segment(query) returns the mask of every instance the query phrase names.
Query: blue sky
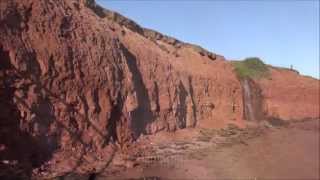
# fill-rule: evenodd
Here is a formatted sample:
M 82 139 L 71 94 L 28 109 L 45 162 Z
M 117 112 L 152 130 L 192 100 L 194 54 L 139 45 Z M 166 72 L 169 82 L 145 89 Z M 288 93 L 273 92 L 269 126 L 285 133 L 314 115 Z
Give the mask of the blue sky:
M 274 0 L 264 1 L 246 1 L 180 0 L 171 1 L 165 0 L 133 0 L 129 1 L 123 0 L 95 0 L 104 7 L 118 12 L 125 16 L 130 18 L 144 27 L 150 28 L 184 41 L 200 45 L 205 48 L 213 52 L 223 55 L 228 59 L 242 59 L 246 57 L 259 57 L 263 59 L 265 63 L 277 66 L 288 67 L 291 65 L 302 74 L 319 78 L 319 1 L 308 1 L 286 0 L 278 1 Z

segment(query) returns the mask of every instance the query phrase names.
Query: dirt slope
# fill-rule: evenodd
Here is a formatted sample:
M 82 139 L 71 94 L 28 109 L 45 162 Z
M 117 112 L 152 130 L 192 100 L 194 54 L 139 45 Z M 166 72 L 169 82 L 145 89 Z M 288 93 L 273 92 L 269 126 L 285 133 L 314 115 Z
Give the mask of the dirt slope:
M 205 50 L 201 47 L 183 42 L 142 27 L 116 13 L 102 9 L 91 0 L 14 0 L 0 2 L 0 100 L 0 152 L 4 174 L 21 166 L 24 171 L 17 176 L 30 176 L 53 177 L 71 172 L 80 173 L 90 173 L 102 171 L 108 167 L 115 154 L 119 150 L 124 153 L 134 150 L 134 141 L 142 135 L 195 127 L 210 128 L 220 128 L 230 124 L 235 124 L 241 127 L 245 127 L 244 103 L 242 86 L 233 70 L 233 66 L 221 56 Z M 304 78 L 296 75 L 288 82 L 288 86 L 296 83 L 295 79 L 299 79 L 299 91 L 292 91 L 284 104 L 278 103 L 282 98 L 283 92 L 274 91 L 272 87 L 279 87 L 290 91 L 296 89 L 283 86 L 281 76 L 274 72 L 274 80 L 257 82 L 261 87 L 267 103 L 264 113 L 287 119 L 314 118 L 319 117 L 319 105 L 314 99 L 318 90 L 318 80 Z M 290 111 L 296 107 L 296 101 L 291 98 L 302 94 L 308 98 L 300 99 L 300 105 L 296 112 Z

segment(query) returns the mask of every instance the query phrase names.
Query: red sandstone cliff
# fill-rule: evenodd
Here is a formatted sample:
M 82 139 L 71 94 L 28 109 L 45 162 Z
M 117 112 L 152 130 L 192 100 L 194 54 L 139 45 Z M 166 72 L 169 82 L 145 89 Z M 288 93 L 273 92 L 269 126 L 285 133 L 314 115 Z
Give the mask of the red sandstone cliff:
M 258 84 L 262 92 L 263 101 L 264 103 L 263 108 L 266 113 L 270 116 L 276 117 L 285 120 L 295 120 L 313 118 L 319 118 L 320 114 L 319 113 L 320 89 L 320 84 L 319 80 L 314 79 L 310 77 L 300 75 L 296 72 L 291 70 L 280 68 L 269 68 L 271 72 L 271 77 L 269 78 L 259 80 Z
M 233 70 L 233 66 L 221 56 L 207 51 L 198 46 L 192 45 L 144 28 L 118 14 L 101 8 L 92 1 L 60 0 L 42 0 L 36 1 L 24 0 L 0 1 L 0 75 L 1 79 L 0 106 L 0 118 L 1 159 L 7 158 L 25 163 L 25 167 L 30 170 L 46 165 L 51 167 L 42 173 L 52 176 L 71 171 L 82 172 L 98 171 L 108 166 L 114 151 L 112 144 L 116 143 L 122 150 L 128 150 L 130 143 L 143 134 L 151 134 L 160 131 L 173 131 L 184 128 L 194 127 L 219 128 L 231 123 L 243 126 L 245 122 L 243 95 L 241 84 Z M 272 69 L 272 78 L 254 82 L 261 90 L 264 117 L 273 116 L 285 119 L 319 118 L 319 81 L 297 75 L 287 71 Z M 23 151 L 26 146 L 31 147 Z

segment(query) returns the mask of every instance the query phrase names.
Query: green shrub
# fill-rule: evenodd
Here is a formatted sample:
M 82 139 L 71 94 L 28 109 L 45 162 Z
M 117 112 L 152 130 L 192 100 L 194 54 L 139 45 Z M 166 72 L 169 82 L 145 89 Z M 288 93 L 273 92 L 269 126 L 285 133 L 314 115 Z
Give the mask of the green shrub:
M 260 58 L 254 57 L 250 57 L 252 58 L 247 58 L 242 61 L 236 61 L 232 62 L 235 71 L 237 75 L 240 79 L 251 78 L 259 78 L 266 77 L 269 75 L 269 71 L 267 65 L 263 63 L 263 62 Z

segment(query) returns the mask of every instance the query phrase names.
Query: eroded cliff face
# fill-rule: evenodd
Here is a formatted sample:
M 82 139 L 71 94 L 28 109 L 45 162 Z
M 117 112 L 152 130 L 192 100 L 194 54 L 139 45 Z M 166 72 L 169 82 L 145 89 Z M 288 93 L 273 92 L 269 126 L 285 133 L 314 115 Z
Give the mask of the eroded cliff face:
M 123 108 L 126 97 L 133 89 L 133 83 L 127 78 L 132 76 L 122 45 L 106 21 L 102 23 L 92 11 L 75 1 L 34 1 L 19 1 L 1 2 L 0 36 L 1 72 L 4 78 L 2 98 L 6 98 L 5 103 L 1 109 L 1 122 L 11 122 L 6 124 L 9 128 L 16 129 L 26 134 L 41 147 L 40 152 L 32 151 L 19 160 L 25 163 L 31 162 L 33 168 L 43 165 L 31 161 L 47 161 L 54 158 L 53 165 L 57 161 L 70 164 L 62 166 L 66 172 L 71 171 L 84 158 L 88 158 L 88 162 L 105 164 L 95 158 L 103 157 L 104 162 L 111 156 L 110 149 L 108 145 L 111 141 L 128 142 L 132 140 L 129 130 L 126 126 L 127 120 Z M 21 143 L 22 139 L 17 138 L 10 142 L 4 142 L 4 151 L 12 153 L 18 156 L 21 147 L 16 145 Z M 7 131 L 5 126 L 1 126 L 1 136 L 10 137 L 12 133 Z M 12 111 L 17 122 L 13 124 Z M 11 110 L 6 110 L 5 106 L 9 106 Z M 93 156 L 90 152 L 96 152 Z M 64 161 L 67 157 L 68 161 Z
M 318 119 L 320 116 L 319 108 L 320 92 L 320 84 L 319 80 L 309 77 L 299 75 L 296 71 L 291 70 L 282 68 L 278 68 L 270 67 L 270 77 L 262 79 L 256 81 L 258 85 L 262 91 L 263 101 L 263 110 L 268 117 L 272 117 L 284 120 L 314 119 Z
M 30 170 L 38 168 L 33 172 L 47 176 L 73 171 L 82 173 L 100 170 L 108 166 L 116 148 L 127 151 L 130 144 L 142 134 L 148 134 L 160 131 L 173 131 L 179 129 L 198 126 L 213 127 L 222 127 L 228 123 L 240 123 L 242 115 L 240 85 L 232 71 L 232 67 L 220 56 L 213 58 L 202 54 L 187 46 L 177 48 L 172 44 L 148 38 L 108 18 L 102 17 L 90 8 L 91 1 L 38 1 L 21 0 L 0 3 L 0 17 L 1 90 L 1 139 L 2 153 L 11 153 L 13 158 L 23 154 L 17 160 L 26 164 Z M 30 139 L 30 146 L 34 146 L 37 151 L 33 150 L 21 152 L 20 148 L 27 145 L 21 143 L 23 133 Z M 16 132 L 16 138 L 9 142 L 9 137 L 13 136 L 12 131 Z M 2 160 L 8 157 L 2 156 Z
M 52 177 L 71 172 L 80 173 L 97 172 L 107 168 L 117 150 L 130 151 L 130 145 L 143 134 L 151 134 L 161 131 L 174 131 L 179 129 L 196 127 L 213 128 L 220 128 L 232 123 L 243 127 L 245 116 L 243 87 L 233 71 L 233 66 L 221 56 L 207 51 L 198 46 L 192 45 L 141 27 L 132 21 L 110 11 L 103 9 L 90 0 L 42 0 L 36 1 L 24 0 L 0 1 L 0 91 L 0 114 L 1 160 L 6 159 L 17 160 L 26 170 L 25 176 L 37 175 Z M 274 86 L 266 80 L 254 84 L 259 84 L 266 99 L 267 105 L 264 112 L 271 113 L 274 102 L 279 102 L 277 92 L 270 88 Z M 302 118 L 310 115 L 308 111 L 290 114 L 289 110 L 282 111 L 280 105 L 277 113 L 282 117 L 296 116 Z M 307 95 L 310 99 L 311 115 L 317 117 L 313 103 L 316 102 Z M 312 83 L 311 93 L 316 94 L 314 86 L 318 81 L 311 79 Z M 288 101 L 284 109 L 290 109 L 293 105 Z M 282 77 L 275 74 L 275 83 L 282 87 L 276 77 Z M 26 150 L 20 150 L 29 146 Z
M 119 34 L 119 38 L 126 48 L 132 55 L 132 59 L 136 59 L 138 67 L 142 75 L 143 86 L 146 88 L 148 97 L 150 97 L 150 108 L 154 118 L 148 125 L 146 131 L 152 133 L 161 130 L 174 130 L 189 127 L 201 126 L 206 127 L 221 127 L 229 123 L 240 123 L 242 115 L 242 94 L 239 82 L 233 72 L 232 66 L 220 56 L 214 61 L 207 57 L 203 56 L 189 47 L 182 47 L 178 49 L 171 45 L 160 41 L 152 41 L 137 33 L 131 31 L 130 29 L 124 28 Z M 165 50 L 160 47 L 167 47 Z

